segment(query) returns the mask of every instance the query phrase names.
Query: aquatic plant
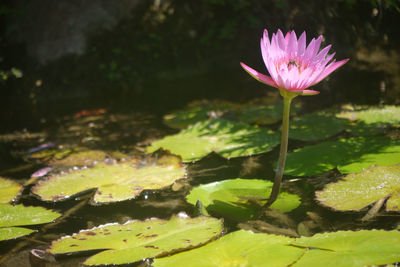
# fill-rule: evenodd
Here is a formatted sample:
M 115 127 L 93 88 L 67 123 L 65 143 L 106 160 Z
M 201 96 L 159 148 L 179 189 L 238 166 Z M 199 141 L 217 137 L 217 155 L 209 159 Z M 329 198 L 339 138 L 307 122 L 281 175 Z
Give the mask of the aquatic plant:
M 319 82 L 348 61 L 348 58 L 337 62 L 334 58 L 335 53 L 328 54 L 331 44 L 320 50 L 322 39 L 322 34 L 317 39 L 313 38 L 307 47 L 306 44 L 306 34 L 304 31 L 298 39 L 294 31 L 290 31 L 284 36 L 281 30 L 273 34 L 270 41 L 267 29 L 264 34 L 261 40 L 261 50 L 263 59 L 270 76 L 262 74 L 241 62 L 241 66 L 253 77 L 257 80 L 270 86 L 278 88 L 284 100 L 280 154 L 279 157 L 277 170 L 272 191 L 266 206 L 270 206 L 275 201 L 277 197 L 282 179 L 287 152 L 290 108 L 291 101 L 298 95 L 315 95 L 319 93 L 318 91 L 307 89 Z

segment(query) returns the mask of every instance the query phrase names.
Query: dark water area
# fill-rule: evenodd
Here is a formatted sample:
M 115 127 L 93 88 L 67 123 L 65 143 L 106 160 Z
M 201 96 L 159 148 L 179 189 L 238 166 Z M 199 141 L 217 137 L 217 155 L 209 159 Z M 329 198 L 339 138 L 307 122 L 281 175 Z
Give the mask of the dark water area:
M 10 37 L 12 26 L 19 25 L 26 17 L 14 14 L 25 2 L 3 4 L 12 11 L 1 16 L 3 24 L 1 43 L 2 47 L 0 69 L 7 72 L 14 67 L 24 72 L 21 78 L 10 77 L 0 83 L 0 176 L 13 179 L 21 183 L 26 182 L 32 173 L 45 165 L 27 161 L 24 157 L 29 149 L 47 142 L 65 145 L 81 145 L 89 148 L 128 153 L 132 156 L 145 157 L 144 148 L 152 140 L 177 132 L 163 124 L 163 115 L 183 109 L 191 102 L 205 99 L 243 103 L 262 98 L 279 99 L 278 90 L 266 86 L 251 78 L 238 64 L 243 61 L 261 72 L 266 73 L 259 46 L 259 40 L 264 28 L 268 28 L 270 34 L 280 28 L 284 31 L 294 28 L 299 36 L 303 30 L 307 30 L 307 43 L 319 34 L 323 34 L 325 39 L 322 47 L 332 43 L 338 61 L 350 57 L 350 61 L 312 89 L 320 91 L 318 96 L 299 97 L 295 100 L 302 103 L 304 113 L 320 110 L 336 105 L 347 104 L 365 105 L 400 104 L 400 18 L 399 4 L 394 0 L 384 4 L 380 1 L 255 1 L 230 4 L 225 1 L 174 1 L 141 2 L 124 18 L 111 29 L 92 32 L 88 38 L 84 53 L 77 55 L 70 54 L 42 63 L 29 51 L 27 42 L 17 42 Z M 188 164 L 188 177 L 181 188 L 144 192 L 136 199 L 105 205 L 85 205 L 46 233 L 59 236 L 110 222 L 123 223 L 131 219 L 144 219 L 154 217 L 166 219 L 179 212 L 194 213 L 194 207 L 184 200 L 191 188 L 200 184 L 240 177 L 273 180 L 275 162 L 279 154 L 279 146 L 270 152 L 250 157 L 227 159 L 213 153 L 195 163 Z M 399 224 L 398 214 L 386 213 L 367 223 L 359 221 L 366 212 L 337 212 L 317 204 L 314 198 L 316 190 L 320 190 L 328 183 L 342 176 L 336 169 L 329 173 L 303 179 L 285 176 L 284 190 L 301 196 L 302 206 L 287 214 L 296 224 L 309 220 L 310 211 L 322 218 L 315 232 L 367 229 L 390 229 Z M 28 185 L 18 199 L 18 203 L 49 208 L 65 213 L 86 197 L 58 202 L 45 202 L 32 195 Z M 0 256 L 19 244 L 19 240 L 0 242 Z M 11 258 L 22 255 L 23 262 L 8 262 L 8 266 L 27 266 L 27 249 L 22 249 L 22 254 L 15 252 Z M 238 223 L 225 217 L 225 225 L 230 232 L 239 228 Z M 290 141 L 289 150 L 303 146 L 302 142 Z M 248 224 L 244 229 L 256 229 L 263 226 Z M 281 127 L 278 123 L 272 126 L 276 131 Z M 64 266 L 77 266 L 75 262 L 69 263 Z M 34 248 L 33 243 L 25 248 Z
M 399 104 L 399 33 L 395 23 L 400 21 L 395 2 L 376 6 L 373 1 L 329 1 L 324 4 L 317 1 L 306 1 L 302 3 L 282 1 L 269 5 L 260 1 L 230 5 L 222 1 L 206 1 L 201 4 L 177 1 L 167 1 L 156 8 L 149 3 L 138 3 L 130 17 L 125 18 L 111 30 L 93 32 L 87 41 L 85 53 L 79 56 L 67 55 L 44 64 L 31 52 L 28 39 L 25 44 L 14 40 L 19 36 L 21 40 L 35 34 L 41 37 L 40 32 L 17 31 L 13 28 L 25 29 L 31 15 L 28 9 L 20 15 L 24 7 L 22 3 L 7 6 L 2 17 L 7 26 L 3 30 L 3 69 L 6 71 L 15 66 L 23 71 L 23 78 L 17 79 L 12 76 L 2 84 L 1 117 L 4 126 L 0 131 L 40 127 L 40 121 L 49 120 L 85 109 L 104 108 L 119 111 L 144 111 L 159 115 L 184 107 L 190 101 L 201 99 L 223 99 L 242 102 L 266 95 L 274 90 L 251 80 L 238 64 L 242 61 L 265 73 L 258 42 L 265 27 L 272 33 L 280 27 L 283 31 L 293 29 L 299 34 L 306 29 L 308 40 L 321 34 L 326 38 L 322 46 L 333 44 L 332 52 L 336 52 L 336 60 L 350 58 L 349 63 L 314 88 L 321 91 L 321 95 L 304 101 L 312 102 L 314 107 L 345 103 L 366 104 Z M 321 11 L 314 14 L 310 7 Z

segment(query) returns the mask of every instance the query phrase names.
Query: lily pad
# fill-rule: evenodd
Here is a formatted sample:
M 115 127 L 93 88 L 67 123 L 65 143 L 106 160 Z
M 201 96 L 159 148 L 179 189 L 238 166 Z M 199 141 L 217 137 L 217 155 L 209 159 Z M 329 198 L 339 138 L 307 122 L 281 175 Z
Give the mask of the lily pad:
M 212 266 L 218 267 L 223 266 L 272 266 L 281 267 L 287 266 L 299 259 L 305 250 L 300 248 L 288 245 L 293 239 L 285 236 L 281 236 L 259 233 L 257 234 L 250 231 L 241 230 L 229 234 L 217 240 L 199 248 L 177 254 L 167 257 L 154 259 L 153 267 L 176 266 L 182 266 L 182 262 L 186 265 L 195 267 Z
M 163 118 L 165 124 L 172 128 L 179 129 L 183 129 L 192 124 L 209 119 L 216 115 L 218 116 L 222 115 L 227 112 L 231 112 L 238 109 L 240 105 L 229 102 L 220 100 L 208 101 L 210 100 L 203 100 L 199 101 L 195 101 L 189 104 L 187 108 L 184 110 L 177 111 L 173 113 L 165 115 Z
M 16 238 L 25 235 L 32 233 L 34 230 L 18 227 L 13 227 L 16 226 L 31 225 L 47 223 L 53 221 L 61 215 L 58 213 L 53 211 L 47 210 L 41 207 L 26 207 L 22 205 L 18 205 L 0 204 L 0 241 L 3 240 Z
M 4 228 L 0 228 L 0 241 L 18 238 L 19 237 L 31 234 L 32 233 L 36 231 L 27 228 L 17 227 L 6 227 Z
M 311 266 L 345 266 L 343 267 L 381 265 L 395 263 L 400 260 L 400 231 L 394 231 L 374 230 L 370 231 L 366 230 L 354 232 L 346 231 L 318 234 L 311 237 L 304 237 L 293 239 L 288 237 L 263 234 L 257 234 L 241 230 L 227 235 L 202 247 L 167 257 L 155 259 L 152 265 L 156 267 L 169 266 L 178 266 L 183 262 L 191 266 Z
M 395 126 L 400 126 L 400 106 L 383 105 L 385 106 L 372 107 L 364 106 L 358 106 L 352 107 L 336 115 L 341 118 L 346 118 L 355 122 L 353 126 L 348 130 L 354 134 L 366 136 L 370 135 L 374 135 L 381 132 L 390 125 Z
M 154 142 L 146 149 L 149 153 L 157 150 L 160 148 L 166 149 L 175 154 L 182 156 L 183 162 L 195 161 L 214 151 L 227 158 L 235 157 L 248 156 L 255 154 L 267 152 L 273 149 L 280 141 L 280 135 L 270 130 L 222 119 L 199 122 L 191 126 L 177 134 L 165 137 L 162 139 Z
M 238 113 L 238 119 L 246 123 L 253 124 L 253 123 L 258 124 L 273 124 L 279 122 L 282 118 L 283 108 L 283 104 L 284 103 L 280 102 L 275 104 L 269 104 L 259 105 L 249 104 Z M 299 111 L 299 107 L 293 105 L 291 109 L 291 114 L 294 114 Z
M 144 221 L 130 221 L 124 224 L 107 224 L 87 230 L 83 230 L 71 236 L 66 236 L 53 242 L 48 252 L 56 254 L 96 250 L 106 250 L 87 259 L 83 264 L 88 265 L 125 264 L 136 262 L 148 258 L 156 257 L 198 246 L 203 244 L 221 235 L 223 230 L 223 226 L 222 221 L 214 218 L 201 216 L 194 218 L 189 218 L 174 216 L 169 221 L 158 219 L 151 219 Z
M 171 185 L 178 179 L 185 177 L 186 169 L 179 164 L 150 165 L 139 168 L 127 163 L 109 165 L 104 163 L 100 163 L 91 168 L 86 168 L 72 171 L 68 173 L 53 176 L 41 181 L 33 187 L 32 192 L 37 195 L 43 200 L 48 201 L 57 201 L 66 199 L 81 192 L 91 189 L 97 188 L 94 198 L 95 202 L 100 203 L 115 202 L 135 198 L 144 190 L 149 190 L 160 189 Z
M 400 124 L 400 106 L 396 106 L 386 105 L 387 106 L 375 107 L 370 107 L 366 110 L 365 107 L 361 107 L 356 109 L 356 118 L 363 121 L 367 124 L 381 123 L 388 124 Z
M 392 166 L 385 166 L 371 167 L 360 173 L 346 175 L 343 179 L 336 183 L 332 183 L 328 185 L 321 191 L 316 192 L 317 199 L 323 204 L 337 210 L 355 210 L 357 211 L 381 199 L 389 197 L 386 209 L 390 211 L 400 211 L 400 206 L 397 204 L 400 200 L 400 195 L 395 193 L 400 191 L 400 165 L 396 165 Z
M 348 124 L 348 120 L 335 117 L 332 113 L 324 111 L 326 112 L 317 112 L 303 115 L 299 117 L 294 118 L 290 123 L 289 138 L 305 141 L 312 141 L 324 139 L 328 138 L 344 130 Z
M 382 265 L 399 262 L 400 260 L 400 231 L 369 230 L 356 231 L 358 232 L 346 231 L 342 231 L 329 233 L 317 234 L 311 237 L 302 237 L 295 240 L 292 244 L 300 247 L 309 248 L 299 260 L 291 266 L 296 267 L 305 266 L 309 267 L 318 266 L 335 267 L 339 266 L 343 267 L 358 266 L 367 266 Z
M 23 186 L 11 180 L 1 177 L 0 178 L 0 203 L 8 203 L 14 200 L 15 198 L 19 193 L 23 187 Z
M 207 114 L 207 110 L 199 108 L 196 108 L 184 111 L 179 111 L 174 113 L 168 114 L 163 117 L 164 123 L 168 126 L 172 128 L 179 129 L 183 129 L 190 125 L 200 121 L 207 120 L 208 118 Z
M 282 117 L 283 107 L 283 102 L 273 103 L 264 103 L 267 102 L 259 98 L 258 100 L 243 104 L 238 104 L 225 101 L 202 101 L 200 102 L 196 101 L 190 104 L 187 109 L 165 115 L 163 119 L 165 124 L 172 128 L 179 129 L 183 129 L 192 124 L 212 118 L 221 117 L 229 117 L 229 119 L 237 119 L 242 122 L 250 124 L 273 124 L 280 121 Z M 299 105 L 292 105 L 291 115 L 299 111 Z
M 400 163 L 400 140 L 393 140 L 383 137 L 356 137 L 358 138 L 341 139 L 337 141 L 332 141 L 322 142 L 318 144 L 297 149 L 292 152 L 288 153 L 285 168 L 285 174 L 297 176 L 310 176 L 326 172 L 337 167 L 342 174 L 361 172 L 363 169 L 373 165 L 384 165 L 386 166 Z
M 53 165 L 60 165 L 69 167 L 74 166 L 90 166 L 96 163 L 96 162 L 104 160 L 108 155 L 104 151 L 98 150 L 91 150 L 81 147 L 75 148 L 57 149 L 43 150 L 30 154 L 30 159 L 37 159 L 48 164 Z
M 271 192 L 273 183 L 265 180 L 251 179 L 239 179 L 228 180 L 201 185 L 191 190 L 189 194 L 186 198 L 189 203 L 196 205 L 197 200 L 200 200 L 209 213 L 226 216 L 238 220 L 247 220 L 256 215 L 260 208 L 260 205 L 264 204 L 268 198 Z M 289 212 L 300 205 L 300 198 L 296 195 L 285 192 L 281 192 L 276 200 L 271 207 L 282 212 Z

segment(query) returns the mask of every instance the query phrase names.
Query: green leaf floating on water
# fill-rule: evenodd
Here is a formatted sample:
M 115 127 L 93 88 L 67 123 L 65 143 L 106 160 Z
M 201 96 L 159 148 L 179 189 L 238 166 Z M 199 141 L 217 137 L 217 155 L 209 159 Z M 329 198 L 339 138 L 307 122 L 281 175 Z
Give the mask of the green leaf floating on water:
M 201 216 L 194 218 L 187 218 L 178 216 L 174 216 L 169 221 L 158 219 L 151 219 L 143 221 L 130 221 L 124 224 L 107 224 L 87 230 L 83 230 L 71 236 L 65 236 L 58 240 L 54 241 L 48 251 L 53 254 L 58 254 L 94 250 L 106 250 L 87 259 L 83 264 L 88 265 L 125 264 L 139 261 L 143 259 L 156 257 L 198 246 L 218 237 L 222 234 L 223 229 L 223 225 L 222 221 L 214 218 Z
M 342 231 L 329 233 L 317 234 L 311 237 L 302 237 L 295 240 L 292 244 L 296 246 L 307 248 L 312 248 L 305 251 L 301 259 L 291 266 L 296 267 L 304 266 L 307 267 L 321 266 L 328 267 L 342 267 L 365 266 L 382 265 L 399 262 L 400 260 L 400 231 L 396 231 L 373 230 L 371 231 L 363 230 L 358 232 L 346 231 Z
M 391 166 L 385 166 L 371 167 L 360 173 L 346 175 L 340 182 L 328 184 L 322 191 L 315 192 L 317 199 L 323 204 L 337 210 L 359 210 L 381 199 L 389 197 L 386 208 L 389 211 L 400 211 L 400 205 L 398 205 L 400 198 L 399 191 L 400 193 L 400 165 L 395 165 Z
M 272 188 L 273 183 L 265 180 L 251 179 L 239 179 L 228 180 L 201 185 L 191 190 L 189 194 L 186 198 L 189 203 L 196 205 L 197 200 L 200 200 L 209 213 L 213 214 L 222 215 L 226 217 L 230 217 L 237 220 L 247 220 L 254 216 L 260 210 L 260 205 L 265 203 L 269 196 Z M 282 212 L 288 212 L 294 209 L 300 205 L 300 198 L 296 195 L 285 192 L 281 192 L 276 200 L 271 207 L 279 210 Z
M 167 136 L 160 140 L 154 142 L 147 148 L 147 152 L 151 153 L 161 148 L 168 150 L 173 153 L 182 156 L 183 162 L 188 162 L 197 160 L 214 151 L 227 158 L 235 157 L 248 156 L 255 154 L 267 152 L 273 149 L 280 141 L 280 135 L 270 130 L 222 119 L 199 122 L 174 135 Z
M 297 266 L 318 267 L 322 266 L 343 267 L 382 265 L 400 261 L 400 231 L 366 230 L 356 232 L 346 231 L 318 234 L 311 237 L 303 237 L 295 239 L 284 236 L 265 234 L 255 234 L 251 232 L 241 230 L 229 234 L 217 240 L 199 248 L 162 258 L 158 258 L 154 260 L 153 266 L 157 267 L 170 266 L 180 266 L 183 262 L 188 266 L 252 266 L 256 267 L 271 266 Z
M 163 117 L 164 123 L 171 128 L 180 129 L 186 128 L 189 125 L 201 121 L 209 119 L 207 113 L 208 109 L 197 108 L 193 108 L 188 110 L 175 112 L 175 113 L 168 114 Z
M 173 255 L 168 257 L 158 258 L 154 260 L 153 267 L 176 266 L 182 266 L 182 263 L 187 266 L 199 267 L 212 266 L 218 267 L 223 266 L 280 266 L 285 267 L 299 259 L 304 252 L 304 249 L 288 245 L 294 239 L 284 236 L 270 235 L 261 233 L 257 234 L 250 231 L 240 230 L 229 234 L 217 240 L 199 248 Z
M 400 163 L 400 140 L 393 140 L 383 137 L 356 137 L 358 138 L 341 139 L 337 141 L 332 141 L 322 142 L 318 144 L 297 149 L 292 152 L 288 153 L 285 168 L 285 174 L 297 176 L 310 176 L 326 172 L 337 167 L 341 173 L 352 173 L 361 172 L 363 169 L 373 165 L 384 165 L 386 166 Z
M 303 115 L 295 118 L 290 122 L 289 138 L 294 139 L 306 141 L 312 141 L 316 140 L 325 139 L 338 133 L 344 130 L 348 124 L 348 120 L 335 117 L 333 113 L 325 111 L 326 112 L 317 112 Z
M 52 176 L 40 181 L 33 187 L 32 192 L 37 195 L 43 200 L 50 201 L 54 201 L 63 200 L 86 190 L 97 188 L 94 198 L 95 202 L 100 203 L 115 202 L 135 198 L 144 190 L 159 189 L 169 186 L 177 180 L 185 177 L 186 169 L 179 164 L 155 165 L 146 166 L 139 168 L 127 163 L 109 165 L 104 163 L 99 163 L 93 167 L 84 169 L 74 170 L 68 173 Z
M 344 118 L 351 120 L 355 122 L 353 126 L 348 130 L 355 134 L 364 136 L 373 135 L 381 132 L 390 125 L 400 126 L 400 106 L 395 106 L 385 105 L 383 106 L 373 107 L 363 106 L 359 106 L 351 107 L 347 110 L 337 114 L 337 117 Z
M 36 159 L 51 165 L 74 166 L 89 166 L 95 164 L 96 162 L 104 160 L 107 156 L 106 152 L 99 150 L 90 150 L 86 148 L 80 147 L 74 148 L 56 149 L 44 150 L 28 155 L 32 159 Z
M 0 241 L 3 240 L 16 238 L 25 235 L 32 233 L 34 230 L 13 226 L 19 226 L 41 224 L 51 222 L 53 221 L 61 215 L 58 213 L 53 211 L 47 210 L 41 207 L 26 207 L 22 205 L 18 205 L 0 204 Z
M 3 228 L 0 228 L 0 241 L 18 238 L 19 237 L 31 234 L 31 233 L 35 232 L 35 230 L 19 227 L 7 227 Z
M 259 103 L 236 104 L 224 101 L 211 102 L 207 101 L 199 103 L 195 102 L 189 105 L 188 109 L 175 112 L 164 116 L 164 123 L 172 128 L 179 129 L 183 129 L 192 124 L 209 119 L 213 114 L 224 115 L 228 117 L 237 118 L 239 121 L 250 124 L 272 124 L 280 121 L 282 117 L 283 107 L 283 103 L 281 102 L 273 104 Z M 295 114 L 300 108 L 294 104 L 290 113 Z
M 59 213 L 47 210 L 41 207 L 26 207 L 22 205 L 18 205 L 0 204 L 0 227 L 29 225 L 40 224 L 50 222 L 60 216 Z
M 226 101 L 220 100 L 215 100 L 211 101 L 207 100 L 202 100 L 200 101 L 194 101 L 188 105 L 188 107 L 184 110 L 177 111 L 173 113 L 165 115 L 163 118 L 164 123 L 168 126 L 172 128 L 179 129 L 183 129 L 192 124 L 209 119 L 214 114 L 219 116 L 227 112 L 231 113 L 239 109 L 240 105 Z
M 373 124 L 377 123 L 382 124 L 400 124 L 400 106 L 383 105 L 385 106 L 374 107 L 360 106 L 356 106 L 353 111 L 348 112 L 347 115 L 353 119 L 360 120 L 367 124 Z
M 17 195 L 18 195 L 21 190 L 23 186 L 11 180 L 1 177 L 0 178 L 0 203 L 7 203 L 13 201 Z
M 244 109 L 243 107 L 239 113 L 238 111 L 238 119 L 246 123 L 253 124 L 251 123 L 262 124 L 271 124 L 279 122 L 282 118 L 283 108 L 283 101 L 275 104 L 264 104 L 260 105 L 250 104 L 246 105 Z M 291 110 L 291 114 L 295 114 L 300 109 L 294 104 Z

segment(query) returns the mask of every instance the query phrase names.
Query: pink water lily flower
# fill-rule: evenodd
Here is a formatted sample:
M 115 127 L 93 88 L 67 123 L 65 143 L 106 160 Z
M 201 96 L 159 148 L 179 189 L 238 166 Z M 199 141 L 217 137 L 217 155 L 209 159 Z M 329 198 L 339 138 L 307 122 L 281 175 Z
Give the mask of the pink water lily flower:
M 336 53 L 328 54 L 331 44 L 320 50 L 322 35 L 316 39 L 312 39 L 308 46 L 306 46 L 306 34 L 304 31 L 298 39 L 294 31 L 290 31 L 284 36 L 281 30 L 273 34 L 270 41 L 267 30 L 264 30 L 264 34 L 261 40 L 261 50 L 263 59 L 270 76 L 264 75 L 242 63 L 241 66 L 252 76 L 259 81 L 271 86 L 278 88 L 283 98 L 283 111 L 281 132 L 281 145 L 276 173 L 273 186 L 268 201 L 263 207 L 258 216 L 263 213 L 264 209 L 272 205 L 278 196 L 283 176 L 287 152 L 289 132 L 290 107 L 292 99 L 299 95 L 314 95 L 319 93 L 318 91 L 307 89 L 311 86 L 315 85 L 335 70 L 347 62 L 348 58 L 337 62 L 333 58 Z
M 318 91 L 310 90 L 305 90 L 309 87 L 315 85 L 335 70 L 347 62 L 348 58 L 337 62 L 333 58 L 336 53 L 328 54 L 331 44 L 320 50 L 322 35 L 315 39 L 314 37 L 306 48 L 306 34 L 304 31 L 298 39 L 294 31 L 290 31 L 284 36 L 281 30 L 277 30 L 277 34 L 273 33 L 271 40 L 269 40 L 268 31 L 264 29 L 264 34 L 261 40 L 261 50 L 263 59 L 270 76 L 264 75 L 253 69 L 243 63 L 240 64 L 249 74 L 259 81 L 271 86 L 275 87 L 281 90 L 292 92 L 298 95 L 311 95 L 318 94 Z

